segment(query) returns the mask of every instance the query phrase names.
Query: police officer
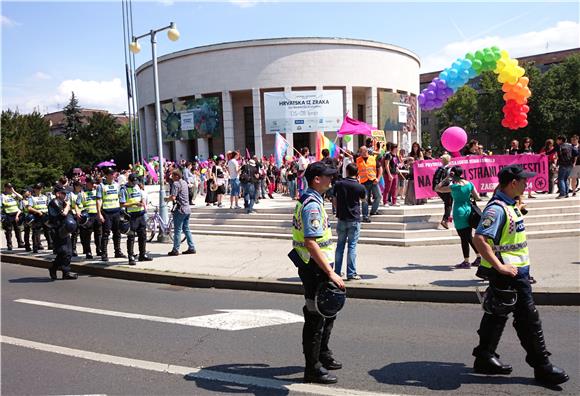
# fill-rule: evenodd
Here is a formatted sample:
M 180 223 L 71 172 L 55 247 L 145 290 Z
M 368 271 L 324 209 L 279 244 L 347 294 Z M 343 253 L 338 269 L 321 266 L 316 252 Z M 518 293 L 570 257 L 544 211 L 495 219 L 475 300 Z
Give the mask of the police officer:
M 57 280 L 57 270 L 59 269 L 63 271 L 62 279 L 77 279 L 77 275 L 70 272 L 70 264 L 72 252 L 71 239 L 70 233 L 73 231 L 69 227 L 76 229 L 76 223 L 72 215 L 70 201 L 67 197 L 67 193 L 64 187 L 57 184 L 54 188 L 54 193 L 56 197 L 51 200 L 48 205 L 48 219 L 49 223 L 54 230 L 54 247 L 57 254 L 49 271 L 50 279 Z
M 134 254 L 134 247 L 135 235 L 138 235 L 139 255 L 138 261 L 152 261 L 151 257 L 147 256 L 146 251 L 146 210 L 145 212 L 146 202 L 145 197 L 142 191 L 138 185 L 138 176 L 135 174 L 129 174 L 127 185 L 121 188 L 120 202 L 122 207 L 126 208 L 127 212 L 130 217 L 130 229 L 127 236 L 127 249 L 129 260 L 129 265 L 136 265 L 136 257 Z
M 79 180 L 72 182 L 73 190 L 67 193 L 67 198 L 71 206 L 71 211 L 73 214 L 76 221 L 79 219 L 83 209 L 82 204 L 82 200 L 79 200 L 78 197 L 82 190 L 82 186 Z M 78 226 L 76 231 L 71 234 L 72 253 L 72 257 L 78 257 L 77 248 L 77 244 L 80 231 Z
M 303 284 L 306 303 L 303 309 L 305 320 L 302 341 L 306 364 L 305 368 L 304 381 L 328 384 L 337 382 L 337 378 L 326 370 L 342 369 L 342 363 L 334 359 L 328 345 L 335 318 L 324 318 L 317 310 L 315 304 L 315 297 L 316 291 L 320 284 L 331 281 L 342 289 L 346 288 L 343 281 L 333 270 L 334 250 L 328 216 L 325 211 L 322 195 L 330 188 L 332 177 L 336 173 L 336 169 L 329 167 L 320 161 L 308 166 L 304 174 L 309 187 L 303 194 L 297 203 L 294 211 L 292 232 L 293 240 L 293 249 L 289 255 L 292 260 L 298 268 L 298 272 Z
M 7 250 L 11 251 L 13 249 L 12 240 L 12 230 L 14 230 L 18 246 L 18 248 L 24 248 L 24 245 L 18 223 L 22 214 L 19 205 L 19 201 L 22 200 L 22 196 L 15 191 L 11 183 L 5 183 L 4 187 L 4 191 L 1 195 L 0 203 L 2 215 L 2 227 L 4 228 L 7 244 Z
M 98 219 L 103 225 L 103 232 L 101 242 L 101 259 L 104 263 L 109 261 L 107 248 L 109 237 L 112 230 L 113 238 L 115 258 L 128 258 L 121 251 L 120 243 L 121 241 L 121 234 L 119 225 L 121 210 L 119 199 L 119 192 L 120 188 L 119 184 L 114 181 L 114 170 L 110 168 L 105 168 L 105 179 L 97 188 L 96 199 L 97 197 L 97 207 Z
M 31 228 L 32 224 L 30 221 L 30 217 L 33 217 L 33 215 L 29 213 L 28 209 L 29 207 L 29 199 L 32 193 L 28 190 L 26 190 L 22 194 L 23 198 L 20 202 L 20 209 L 24 218 L 23 224 L 24 234 L 24 245 L 26 253 L 32 251 L 30 240 L 31 234 Z
M 77 207 L 81 207 L 81 213 L 84 212 L 88 215 L 88 223 L 84 226 L 80 227 L 80 237 L 86 259 L 93 259 L 91 248 L 91 234 L 94 233 L 94 241 L 96 249 L 96 255 L 101 257 L 102 253 L 101 249 L 102 229 L 102 224 L 97 217 L 96 187 L 94 181 L 90 176 L 85 179 L 86 185 L 85 190 L 80 192 L 77 197 Z
M 33 223 L 32 230 L 33 253 L 38 253 L 42 248 L 40 237 L 41 232 L 43 232 L 48 244 L 48 249 L 53 250 L 52 235 L 47 224 L 48 204 L 48 199 L 46 195 L 42 193 L 43 184 L 37 183 L 33 188 L 33 192 L 30 198 L 29 197 L 28 211 L 33 214 L 35 219 Z
M 565 371 L 551 364 L 545 342 L 540 318 L 533 299 L 529 276 L 530 261 L 525 231 L 523 216 L 514 198 L 522 195 L 526 187 L 527 179 L 533 177 L 536 173 L 524 171 L 520 166 L 512 165 L 503 168 L 498 174 L 499 188 L 485 209 L 475 235 L 474 242 L 482 257 L 481 266 L 486 268 L 490 284 L 483 304 L 485 311 L 478 331 L 480 344 L 472 351 L 475 357 L 474 371 L 483 374 L 509 374 L 512 370 L 511 366 L 500 361 L 496 351 L 499 342 L 510 312 L 514 315 L 513 325 L 522 346 L 526 352 L 526 362 L 533 368 L 536 380 L 551 385 L 561 384 L 569 379 Z

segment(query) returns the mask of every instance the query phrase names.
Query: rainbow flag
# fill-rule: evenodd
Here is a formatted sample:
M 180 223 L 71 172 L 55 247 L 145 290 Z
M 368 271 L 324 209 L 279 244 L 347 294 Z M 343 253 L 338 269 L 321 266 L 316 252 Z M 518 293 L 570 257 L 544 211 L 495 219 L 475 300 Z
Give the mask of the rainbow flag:
M 282 137 L 279 133 L 276 133 L 275 142 L 275 157 L 276 165 L 279 169 L 281 167 L 283 163 L 283 159 L 289 147 L 290 146 L 288 141 Z
M 324 136 L 323 132 L 317 132 L 316 145 L 316 160 L 318 161 L 322 159 L 322 149 L 328 149 L 331 157 L 338 157 L 339 153 L 339 149 L 336 144 Z

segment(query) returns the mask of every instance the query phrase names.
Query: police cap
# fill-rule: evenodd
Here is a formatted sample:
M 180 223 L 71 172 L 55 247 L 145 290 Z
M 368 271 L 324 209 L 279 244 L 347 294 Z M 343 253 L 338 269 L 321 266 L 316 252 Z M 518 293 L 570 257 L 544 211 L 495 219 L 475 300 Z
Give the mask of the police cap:
M 313 163 L 308 166 L 304 174 L 304 176 L 309 183 L 317 176 L 332 176 L 337 173 L 337 169 L 333 167 L 329 166 L 322 162 L 318 161 Z
M 138 180 L 138 176 L 135 174 L 133 173 L 129 175 L 128 180 L 129 181 L 133 183 L 137 182 Z
M 533 177 L 537 174 L 534 172 L 525 171 L 521 166 L 517 165 L 511 165 L 505 167 L 501 169 L 498 175 L 499 183 L 504 185 L 514 180 L 519 180 Z
M 109 167 L 108 167 L 104 169 L 104 174 L 106 175 L 110 175 L 115 173 L 113 172 L 115 172 L 113 168 Z
M 60 184 L 56 184 L 53 189 L 53 191 L 55 194 L 58 193 L 66 193 L 66 189 L 61 185 Z

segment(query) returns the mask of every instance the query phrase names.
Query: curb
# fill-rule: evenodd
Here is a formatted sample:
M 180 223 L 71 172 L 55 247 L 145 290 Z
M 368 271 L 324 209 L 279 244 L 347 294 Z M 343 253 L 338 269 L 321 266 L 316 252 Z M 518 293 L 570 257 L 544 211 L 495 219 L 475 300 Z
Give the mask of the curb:
M 184 274 L 119 267 L 108 267 L 103 265 L 71 263 L 71 269 L 80 274 L 143 282 L 157 283 L 196 288 L 209 288 L 252 291 L 303 295 L 303 289 L 301 284 L 270 280 L 247 278 L 219 277 L 208 275 L 202 275 Z M 362 299 L 401 301 L 480 304 L 476 294 L 472 289 L 448 287 L 444 289 L 440 288 L 412 286 L 405 288 L 399 286 L 381 285 L 381 287 L 365 284 L 356 284 L 348 287 L 348 297 Z M 534 300 L 537 305 L 568 306 L 580 306 L 580 293 L 561 289 L 549 290 L 538 288 L 534 293 Z M 51 261 L 41 258 L 7 254 L 1 253 L 0 262 L 47 269 L 51 266 Z M 481 285 L 482 292 L 485 285 Z

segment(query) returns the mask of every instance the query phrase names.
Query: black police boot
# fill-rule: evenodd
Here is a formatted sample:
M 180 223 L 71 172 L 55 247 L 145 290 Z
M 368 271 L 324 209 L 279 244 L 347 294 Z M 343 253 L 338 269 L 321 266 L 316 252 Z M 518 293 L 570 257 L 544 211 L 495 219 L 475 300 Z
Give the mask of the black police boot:
M 337 382 L 337 378 L 331 374 L 324 368 L 319 360 L 320 356 L 320 351 L 324 322 L 324 318 L 318 314 L 308 311 L 306 307 L 302 307 L 305 319 L 303 330 L 303 350 L 305 357 L 306 364 L 304 376 L 304 382 L 314 383 L 331 384 Z
M 507 316 L 492 315 L 485 313 L 482 319 L 478 332 L 480 339 L 479 345 L 473 350 L 473 354 L 476 358 L 474 364 L 474 369 L 475 373 L 492 375 L 501 374 L 510 374 L 513 370 L 511 365 L 502 363 L 499 359 L 499 355 L 496 352 L 496 350 L 507 321 Z
M 53 280 L 57 280 L 57 273 L 56 269 L 55 269 L 51 267 L 51 268 L 48 269 L 50 278 Z
M 324 367 L 320 367 L 311 371 L 305 371 L 304 378 L 304 382 L 307 383 L 332 384 L 337 383 L 337 377 L 327 371 Z
M 537 381 L 549 385 L 558 385 L 563 383 L 569 380 L 569 377 L 566 372 L 562 369 L 558 367 L 551 364 L 537 367 L 534 368 L 534 376 Z
M 136 263 L 134 252 L 134 237 L 130 236 L 129 235 L 127 242 L 127 249 L 129 261 L 129 265 L 135 265 Z
M 139 256 L 138 260 L 141 262 L 146 262 L 154 260 L 146 254 L 146 238 L 145 240 L 146 235 L 141 235 L 143 236 L 139 236 L 138 242 L 139 252 Z
M 73 280 L 78 278 L 78 275 L 76 273 L 64 272 L 63 271 L 62 279 L 65 280 Z
M 330 337 L 336 317 L 332 318 L 325 318 L 324 321 L 323 331 L 321 341 L 321 350 L 319 359 L 325 369 L 329 370 L 337 370 L 342 368 L 342 363 L 334 358 L 333 354 L 328 345 Z
M 101 245 L 101 261 L 106 262 L 110 261 L 109 260 L 108 255 L 108 239 L 103 239 Z
M 85 258 L 89 260 L 92 260 L 94 258 L 91 252 L 87 253 L 86 252 Z
M 127 258 L 127 255 L 123 254 L 120 250 L 115 252 L 115 256 L 113 257 L 118 258 Z

